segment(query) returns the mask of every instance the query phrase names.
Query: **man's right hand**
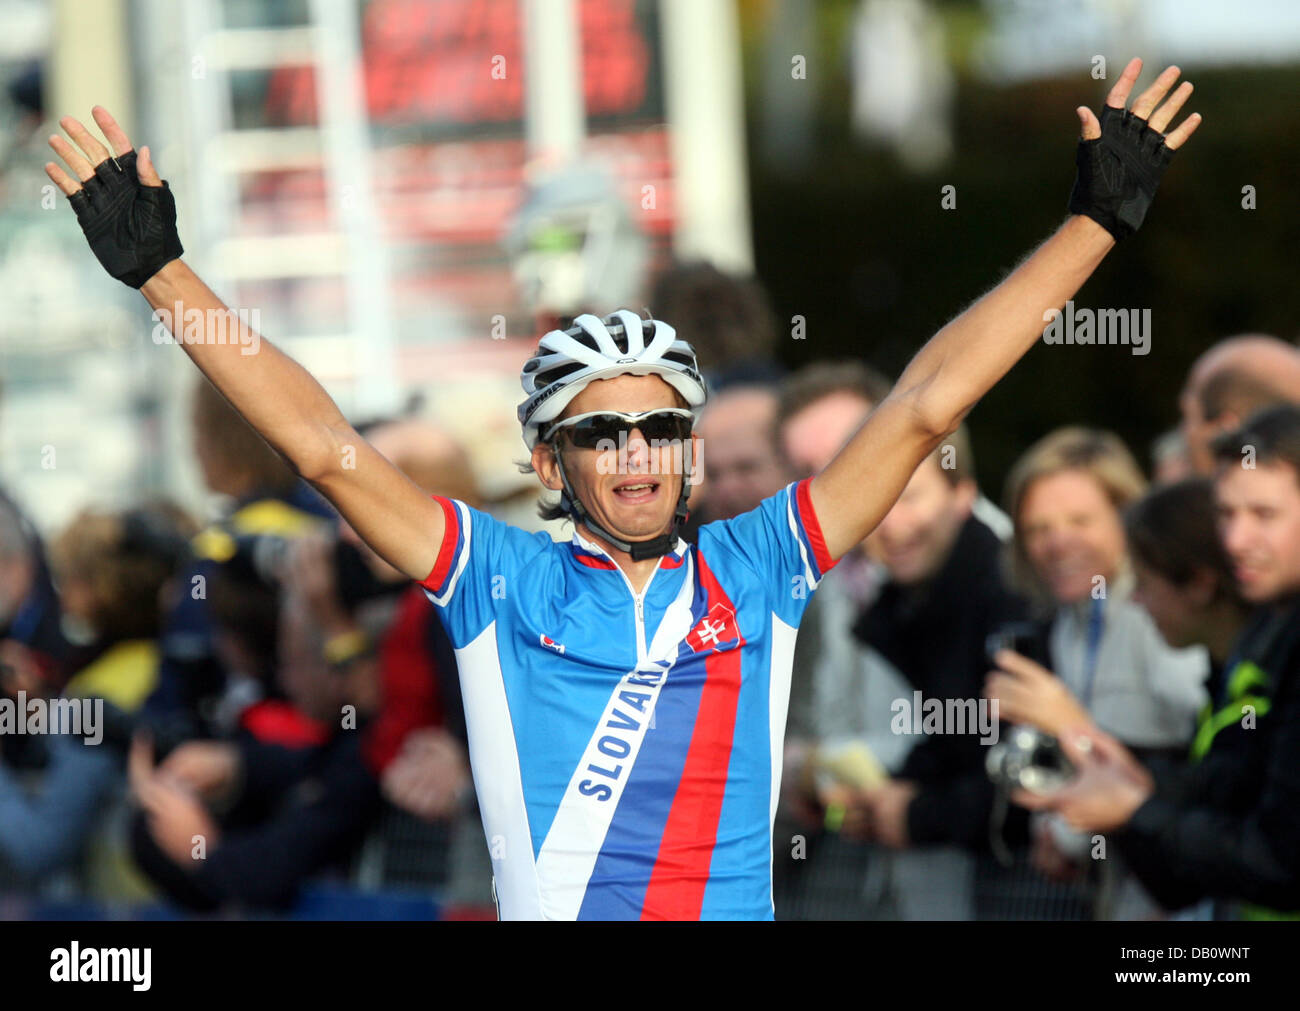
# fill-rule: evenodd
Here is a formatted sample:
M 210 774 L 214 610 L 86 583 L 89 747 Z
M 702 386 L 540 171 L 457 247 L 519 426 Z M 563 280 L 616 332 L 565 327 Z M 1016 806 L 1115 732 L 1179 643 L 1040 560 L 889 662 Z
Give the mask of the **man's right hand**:
M 107 111 L 96 106 L 93 115 L 116 154 L 116 158 L 76 120 L 66 116 L 60 123 L 77 146 L 58 136 L 49 141 L 73 175 L 51 161 L 46 173 L 68 196 L 97 257 L 114 276 L 138 288 L 187 355 L 243 417 L 305 479 L 320 491 L 378 556 L 415 581 L 428 578 L 440 556 L 446 523 L 443 507 L 361 438 L 312 374 L 252 329 L 181 260 L 182 250 L 175 228 L 175 209 L 169 189 L 153 166 L 148 147 L 135 152 L 128 137 Z M 197 333 L 180 324 L 193 316 L 202 321 Z
M 77 119 L 64 116 L 59 123 L 78 147 L 57 135 L 50 137 L 50 145 L 75 175 L 75 179 L 54 162 L 46 163 L 46 173 L 68 197 L 94 254 L 110 275 L 138 290 L 165 265 L 184 254 L 176 228 L 176 206 L 168 185 L 158 176 L 147 147 L 135 153 L 127 136 L 106 109 L 96 106 L 91 112 L 113 148 L 115 158 Z
M 1165 96 L 1182 71 L 1172 65 L 1159 75 L 1153 84 L 1136 99 L 1130 111 L 1125 108 L 1142 67 L 1142 60 L 1132 59 L 1110 92 L 1100 119 L 1086 106 L 1076 109 L 1083 130 L 1076 155 L 1078 172 L 1068 207 L 1072 213 L 1085 215 L 1104 227 L 1117 241 L 1138 230 L 1154 197 L 1157 186 L 1174 152 L 1188 140 L 1203 118 L 1195 112 L 1167 135 L 1163 132 L 1194 90 L 1190 82 L 1185 81 L 1165 100 Z

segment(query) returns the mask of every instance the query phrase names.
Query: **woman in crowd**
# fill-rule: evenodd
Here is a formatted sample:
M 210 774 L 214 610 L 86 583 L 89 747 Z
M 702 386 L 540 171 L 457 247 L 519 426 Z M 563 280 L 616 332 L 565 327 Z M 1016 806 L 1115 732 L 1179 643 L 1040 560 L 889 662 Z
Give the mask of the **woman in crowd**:
M 1057 678 L 1028 659 L 1003 652 L 999 664 L 1004 670 L 990 678 L 987 694 L 998 701 L 1000 717 L 1012 723 L 1032 723 L 1055 735 L 1082 718 L 1106 730 L 1145 758 L 1182 758 L 1192 737 L 1197 713 L 1205 702 L 1209 664 L 1204 648 L 1178 649 L 1165 642 L 1148 612 L 1133 598 L 1136 576 L 1123 523 L 1123 510 L 1144 494 L 1146 484 L 1138 465 L 1115 434 L 1072 426 L 1055 431 L 1031 447 L 1016 464 L 1008 480 L 1007 507 L 1015 525 L 1014 566 L 1024 587 L 1050 608 L 1045 654 Z M 1094 841 L 1068 832 L 1056 821 L 1041 821 L 1036 830 L 1034 865 L 1055 879 L 1076 876 Z M 1122 888 L 1112 915 L 1149 915 L 1155 912 L 1149 901 Z

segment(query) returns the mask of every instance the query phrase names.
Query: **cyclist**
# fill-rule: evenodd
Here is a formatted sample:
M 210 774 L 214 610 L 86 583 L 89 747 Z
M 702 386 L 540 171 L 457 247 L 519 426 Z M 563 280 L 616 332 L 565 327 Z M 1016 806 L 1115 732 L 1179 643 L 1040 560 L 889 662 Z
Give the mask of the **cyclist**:
M 115 155 L 70 116 L 50 143 L 74 175 L 49 162 L 47 172 L 69 198 L 93 249 L 110 274 L 141 290 L 195 363 L 274 448 L 327 497 L 376 553 L 423 586 L 442 613 L 458 654 L 474 775 L 503 918 L 771 918 L 771 844 L 793 644 L 801 613 L 821 576 L 884 517 L 915 469 L 1038 338 L 1046 311 L 1070 299 L 1115 243 L 1139 226 L 1170 156 L 1200 124 L 1194 114 L 1164 138 L 1161 134 L 1192 90 L 1186 82 L 1163 101 L 1181 72 L 1171 66 L 1124 111 L 1142 64 L 1134 59 L 1111 91 L 1100 119 L 1082 107 L 1077 181 L 1066 222 L 1002 282 L 929 341 L 841 453 L 818 476 L 789 486 L 747 514 L 702 527 L 695 548 L 678 538 L 689 489 L 693 419 L 707 396 L 691 347 L 666 324 L 621 310 L 603 320 L 584 314 L 569 329 L 547 333 L 524 368 L 520 419 L 534 470 L 575 522 L 573 540 L 563 545 L 507 526 L 459 502 L 427 495 L 361 439 L 315 379 L 226 308 L 182 260 L 172 197 L 144 147 L 137 153 L 106 109 L 93 112 Z

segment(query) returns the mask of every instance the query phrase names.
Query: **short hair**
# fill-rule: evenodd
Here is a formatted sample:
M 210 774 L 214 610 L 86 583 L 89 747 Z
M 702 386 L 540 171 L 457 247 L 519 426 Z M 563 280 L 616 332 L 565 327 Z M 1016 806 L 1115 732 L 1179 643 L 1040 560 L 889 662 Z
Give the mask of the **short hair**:
M 1291 466 L 1300 482 L 1300 407 L 1289 404 L 1280 404 L 1257 412 L 1235 431 L 1223 433 L 1214 439 L 1211 446 L 1215 461 L 1221 464 L 1240 465 L 1247 450 L 1252 451 L 1256 464 L 1286 463 Z
M 1272 382 L 1269 378 L 1239 368 L 1227 367 L 1214 372 L 1203 384 L 1199 392 L 1200 410 L 1206 420 L 1212 422 L 1230 412 L 1243 419 L 1265 408 L 1280 404 L 1295 403 L 1294 399 L 1282 385 Z
M 1209 570 L 1216 578 L 1215 598 L 1240 602 L 1231 563 L 1218 536 L 1212 480 L 1205 478 L 1191 478 L 1157 488 L 1130 505 L 1123 515 L 1127 542 L 1134 558 L 1177 586 L 1185 586 L 1201 571 Z
M 874 408 L 889 394 L 893 384 L 883 375 L 859 360 L 844 360 L 811 363 L 791 374 L 781 384 L 775 424 L 778 433 L 790 419 L 812 405 L 834 394 L 846 393 L 860 397 Z
M 297 477 L 287 461 L 261 437 L 205 376 L 200 378 L 195 388 L 193 421 L 197 436 L 212 456 L 220 460 L 228 471 L 246 476 L 250 488 L 266 494 L 288 494 L 296 486 Z
M 879 405 L 891 391 L 892 385 L 884 375 L 857 359 L 844 361 L 811 363 L 791 375 L 780 385 L 772 442 L 780 450 L 780 431 L 789 420 L 822 399 L 837 394 L 848 394 L 859 397 L 873 408 Z M 968 430 L 964 423 L 941 442 L 934 452 L 945 478 L 954 486 L 965 480 L 975 480 L 973 450 Z M 952 446 L 954 467 L 945 467 L 944 449 Z
M 176 504 L 160 499 L 121 513 L 86 508 L 77 515 L 52 544 L 51 559 L 57 576 L 73 575 L 88 582 L 91 589 L 91 621 L 98 635 L 107 641 L 157 637 L 161 620 L 159 592 L 184 559 L 188 541 L 198 532 L 198 524 Z
M 704 261 L 675 263 L 658 275 L 654 282 L 651 298 L 657 317 L 670 323 L 680 337 L 693 345 L 701 370 L 710 371 L 744 360 L 769 358 L 775 345 L 777 322 L 766 292 L 754 278 L 729 274 Z
M 276 684 L 276 674 L 280 667 L 279 637 L 283 615 L 284 598 L 282 586 L 259 571 L 252 561 L 252 550 L 243 550 L 214 566 L 208 585 L 208 605 L 215 627 L 240 643 L 247 653 L 246 662 L 252 667 L 247 673 L 253 676 L 272 697 L 283 697 Z
M 1147 482 L 1136 460 L 1120 438 L 1112 432 L 1076 426 L 1068 426 L 1051 432 L 1030 447 L 1014 464 L 1006 482 L 1005 508 L 1013 523 L 1015 532 L 1012 565 L 1013 576 L 1018 585 L 1036 596 L 1042 596 L 1045 590 L 1032 568 L 1025 552 L 1020 513 L 1030 487 L 1039 480 L 1065 471 L 1082 471 L 1094 479 L 1116 510 L 1121 512 L 1145 493 Z

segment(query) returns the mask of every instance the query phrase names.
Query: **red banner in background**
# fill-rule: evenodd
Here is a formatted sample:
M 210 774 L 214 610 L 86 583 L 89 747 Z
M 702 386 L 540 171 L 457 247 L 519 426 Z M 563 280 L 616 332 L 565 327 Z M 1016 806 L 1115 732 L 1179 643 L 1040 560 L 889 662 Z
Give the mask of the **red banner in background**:
M 524 41 L 520 0 L 367 0 L 361 14 L 362 67 L 373 148 L 371 163 L 375 206 L 390 253 L 392 307 L 402 356 L 434 334 L 444 341 L 470 337 L 455 320 L 473 321 L 474 334 L 496 313 L 510 318 L 513 337 L 527 316 L 500 240 L 524 196 Z M 664 115 L 657 0 L 576 0 L 587 127 L 583 158 L 607 168 L 639 227 L 651 238 L 651 268 L 667 260 L 676 216 L 671 158 Z M 322 167 L 314 166 L 252 173 L 242 179 L 240 220 L 235 231 L 241 236 L 330 233 L 334 216 Z M 347 309 L 345 293 L 332 276 L 246 282 L 246 296 L 275 300 L 292 318 L 295 332 L 331 332 Z M 261 77 L 243 128 L 314 125 L 318 95 L 312 66 L 283 66 Z
M 365 84 L 369 115 L 377 125 L 430 124 L 496 124 L 521 122 L 524 114 L 524 56 L 519 0 L 370 0 L 363 14 L 362 39 Z M 582 52 L 584 101 L 588 116 L 658 117 L 662 110 L 645 107 L 652 90 L 650 76 L 653 45 L 651 18 L 639 14 L 634 0 L 583 0 L 577 5 Z M 311 67 L 286 67 L 273 72 L 266 104 L 267 119 L 274 125 L 300 125 L 317 121 L 316 92 Z

